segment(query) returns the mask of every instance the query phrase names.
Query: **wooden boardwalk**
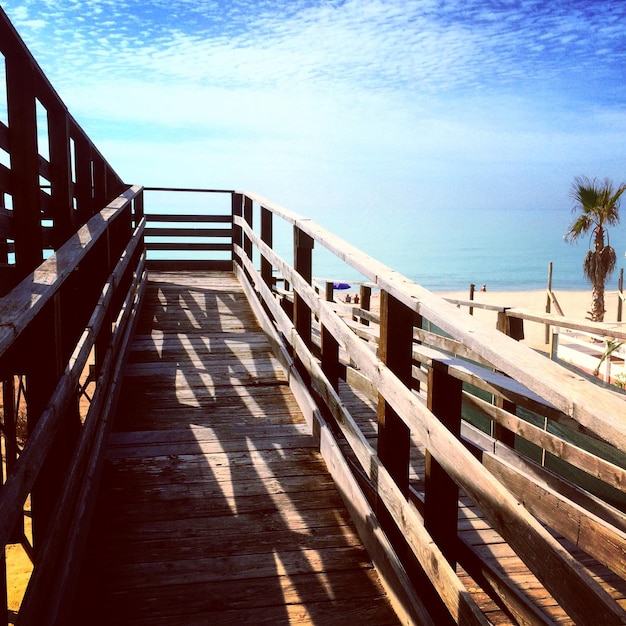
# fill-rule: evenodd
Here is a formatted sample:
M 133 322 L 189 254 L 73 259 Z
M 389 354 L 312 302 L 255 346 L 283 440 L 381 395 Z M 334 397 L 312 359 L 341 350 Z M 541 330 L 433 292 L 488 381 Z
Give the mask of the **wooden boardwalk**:
M 398 623 L 366 552 L 362 546 L 281 371 L 236 279 L 231 273 L 190 274 L 152 274 L 124 377 L 122 394 L 107 453 L 104 473 L 73 615 L 73 624 L 182 624 L 279 623 L 344 624 L 350 619 L 359 624 Z
M 544 586 L 516 554 L 499 533 L 494 530 L 478 507 L 461 491 L 459 502 L 458 532 L 460 545 L 464 546 L 465 556 L 471 551 L 482 560 L 474 575 L 478 574 L 477 581 L 457 563 L 457 574 L 491 624 L 498 625 L 525 623 L 521 616 L 498 600 L 492 591 L 492 598 L 480 587 L 486 583 L 506 588 L 511 595 L 515 595 L 520 606 L 525 607 L 528 623 L 545 624 L 574 624 L 573 620 L 569 617 Z M 622 607 L 626 609 L 626 581 L 559 535 L 554 535 L 571 555 Z M 363 393 L 342 382 L 340 389 L 342 400 L 373 446 L 377 446 L 377 420 L 375 403 Z M 410 481 L 416 493 L 423 495 L 425 471 L 424 445 L 414 438 L 411 452 Z

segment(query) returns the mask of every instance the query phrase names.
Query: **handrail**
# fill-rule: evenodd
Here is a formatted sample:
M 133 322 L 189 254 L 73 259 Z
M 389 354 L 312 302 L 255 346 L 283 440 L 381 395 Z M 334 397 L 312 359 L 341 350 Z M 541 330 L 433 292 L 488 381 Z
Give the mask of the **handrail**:
M 431 480 L 440 485 L 437 508 L 441 508 L 441 496 L 450 503 L 447 524 L 456 526 L 458 487 L 471 497 L 496 529 L 575 620 L 622 624 L 626 614 L 532 515 L 532 511 L 572 540 L 579 541 L 600 561 L 623 576 L 626 572 L 617 564 L 626 554 L 625 518 L 608 506 L 589 499 L 573 485 L 566 488 L 591 511 L 583 514 L 578 523 L 598 529 L 595 547 L 564 519 L 529 503 L 529 511 L 519 505 L 511 475 L 504 472 L 502 461 L 487 450 L 475 451 L 485 438 L 463 428 L 461 436 L 442 423 L 439 404 L 455 394 L 457 372 L 444 354 L 427 357 L 411 349 L 417 320 L 429 320 L 480 361 L 518 381 L 517 396 L 509 394 L 507 379 L 501 373 L 499 386 L 489 388 L 503 403 L 493 409 L 468 399 L 467 391 L 458 396 L 458 415 L 460 425 L 461 405 L 472 405 L 502 429 L 507 451 L 513 444 L 511 437 L 526 435 L 559 454 L 558 437 L 522 426 L 524 421 L 516 417 L 513 398 L 538 395 L 532 406 L 550 417 L 611 445 L 616 451 L 626 451 L 626 424 L 614 418 L 624 414 L 625 400 L 573 375 L 549 360 L 482 323 L 351 246 L 308 219 L 253 194 L 237 192 L 234 197 L 236 238 L 234 252 L 237 273 L 260 299 L 295 355 L 295 372 L 304 372 L 317 397 L 325 401 L 339 428 L 350 445 L 373 492 L 383 502 L 397 529 L 405 537 L 454 619 L 460 622 L 465 611 L 477 624 L 483 620 L 458 585 L 454 571 L 447 568 L 447 561 L 456 550 L 456 530 L 447 540 L 434 521 L 427 477 L 426 498 L 414 508 L 408 479 L 409 449 L 419 443 L 444 474 Z M 367 344 L 374 339 L 371 326 L 355 333 L 356 322 L 344 322 L 332 304 L 324 301 L 311 285 L 312 249 L 317 242 L 381 289 L 380 360 Z M 353 365 L 379 395 L 378 453 L 371 448 L 348 413 L 337 391 L 337 355 L 344 350 Z M 272 216 L 286 220 L 294 230 L 294 268 L 284 261 L 272 248 Z M 291 318 L 277 303 L 278 294 L 272 290 L 276 271 L 294 290 L 287 311 L 293 310 Z M 595 455 L 564 443 L 559 452 L 592 472 Z M 623 468 L 602 461 L 597 464 L 614 488 L 622 489 Z M 252 203 L 259 205 L 261 234 L 252 228 Z M 524 612 L 516 598 L 502 591 L 509 610 Z M 253 267 L 251 249 L 260 252 L 261 270 Z M 552 480 L 559 480 L 563 489 L 570 481 L 541 469 Z M 384 452 L 385 436 L 395 452 L 388 459 Z M 428 397 L 427 406 L 414 390 L 415 382 Z M 313 342 L 313 323 L 319 324 L 320 343 Z M 530 472 L 531 462 L 512 452 L 517 460 Z M 611 522 L 593 521 L 598 513 Z M 564 511 L 570 507 L 569 500 L 560 502 Z M 472 374 L 478 382 L 481 376 L 479 369 Z M 393 328 L 392 345 L 386 329 Z M 380 429 L 388 422 L 390 435 Z M 560 496 L 548 496 L 556 504 Z M 345 364 L 346 376 L 352 366 Z
M 626 407 L 624 399 L 613 394 L 600 391 L 598 387 L 566 371 L 508 337 L 487 327 L 483 323 L 464 314 L 438 296 L 411 281 L 310 220 L 271 202 L 255 194 L 246 194 L 249 198 L 273 214 L 281 217 L 308 235 L 354 269 L 358 271 L 379 288 L 388 292 L 417 315 L 422 315 L 454 338 L 460 341 L 478 355 L 494 365 L 497 369 L 518 380 L 534 392 L 546 398 L 564 413 L 575 419 L 602 439 L 621 449 L 626 449 L 626 422 L 618 421 L 606 416 L 620 415 Z M 589 397 L 595 397 L 591 403 Z
M 49 304 L 62 285 L 75 270 L 98 241 L 130 205 L 129 203 L 139 196 L 141 187 L 134 186 L 107 205 L 103 210 L 82 227 L 53 255 L 46 260 L 5 297 L 0 299 L 0 359 L 2 357 L 45 306 Z
M 14 529 L 22 521 L 25 502 L 30 495 L 35 569 L 20 611 L 20 619 L 23 624 L 64 623 L 62 616 L 68 607 L 77 569 L 69 564 L 79 561 L 102 461 L 101 450 L 116 396 L 119 377 L 115 372 L 121 365 L 145 281 L 143 239 L 145 219 L 142 215 L 142 188 L 133 187 L 111 202 L 43 263 L 0 301 L 0 371 L 12 394 L 14 376 L 25 377 L 27 389 L 26 405 L 29 433 L 23 449 L 13 463 L 0 492 L 0 547 L 15 542 Z M 86 381 L 96 387 L 79 413 L 79 401 Z M 6 617 L 0 614 L 0 624 L 6 623 Z
M 191 193 L 225 194 L 231 195 L 235 190 L 223 189 L 203 188 L 173 187 L 151 186 L 144 186 L 144 191 L 178 192 Z
M 80 227 L 127 187 L 118 176 L 69 112 L 0 6 L 0 60 L 6 67 L 6 96 L 8 124 L 0 123 L 0 148 L 10 155 L 10 167 L 0 164 L 0 209 L 4 216 L 0 230 L 0 296 L 7 292 L 40 264 L 49 250 L 56 250 Z M 5 193 L 12 199 L 5 207 Z M 0 86 L 0 94 L 4 95 L 4 86 Z

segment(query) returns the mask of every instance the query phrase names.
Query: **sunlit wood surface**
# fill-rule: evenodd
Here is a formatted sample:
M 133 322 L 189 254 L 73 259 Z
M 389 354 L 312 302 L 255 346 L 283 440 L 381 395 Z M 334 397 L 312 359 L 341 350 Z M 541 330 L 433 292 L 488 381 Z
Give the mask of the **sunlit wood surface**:
M 75 605 L 74 623 L 149 624 L 218 624 L 243 623 L 384 624 L 398 623 L 369 560 L 356 534 L 281 371 L 236 279 L 229 273 L 189 274 L 153 273 L 124 376 L 122 395 L 106 458 L 101 490 Z
M 471 548 L 481 561 L 482 574 L 492 582 L 496 581 L 511 596 L 517 596 L 519 604 L 524 606 L 533 619 L 528 623 L 547 624 L 575 624 L 544 586 L 516 554 L 499 533 L 494 530 L 480 509 L 462 491 L 459 502 L 458 533 L 461 544 Z M 491 624 L 498 625 L 524 624 L 524 620 L 496 597 L 488 595 L 483 587 L 484 579 L 478 576 L 476 581 L 458 564 L 456 570 L 460 579 Z M 559 535 L 554 534 L 571 555 L 622 607 L 626 607 L 626 581 Z M 376 405 L 363 393 L 342 382 L 340 389 L 342 400 L 373 446 L 377 446 Z M 411 453 L 410 482 L 416 493 L 423 494 L 425 469 L 424 446 L 414 438 Z

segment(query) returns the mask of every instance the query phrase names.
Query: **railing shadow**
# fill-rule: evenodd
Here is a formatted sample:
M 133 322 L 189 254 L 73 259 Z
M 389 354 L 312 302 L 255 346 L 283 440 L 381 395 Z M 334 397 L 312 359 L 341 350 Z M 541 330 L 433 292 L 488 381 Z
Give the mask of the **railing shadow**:
M 365 550 L 360 545 L 337 492 L 302 418 L 298 424 L 291 420 L 297 409 L 269 346 L 257 326 L 244 295 L 234 296 L 228 288 L 184 287 L 165 281 L 150 285 L 131 353 L 107 466 L 83 584 L 75 624 L 88 613 L 105 616 L 113 623 L 153 617 L 203 615 L 220 622 L 255 620 L 288 623 L 297 616 L 316 624 L 338 623 L 350 615 L 376 619 L 393 616 L 386 604 L 373 600 L 381 595 Z M 87 582 L 101 579 L 99 588 Z

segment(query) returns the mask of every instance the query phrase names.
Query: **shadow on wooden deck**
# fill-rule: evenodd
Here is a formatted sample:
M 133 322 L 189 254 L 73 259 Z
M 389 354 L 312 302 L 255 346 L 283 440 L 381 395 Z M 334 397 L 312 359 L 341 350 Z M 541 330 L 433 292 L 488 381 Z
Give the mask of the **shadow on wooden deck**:
M 284 375 L 254 317 L 237 280 L 230 274 L 176 274 L 158 274 L 151 279 L 126 369 L 121 400 L 109 445 L 102 484 L 74 611 L 74 623 L 138 624 L 279 623 L 343 624 L 350 619 L 369 624 L 398 623 L 395 616 L 294 399 Z

